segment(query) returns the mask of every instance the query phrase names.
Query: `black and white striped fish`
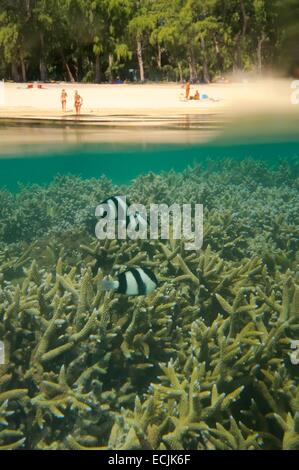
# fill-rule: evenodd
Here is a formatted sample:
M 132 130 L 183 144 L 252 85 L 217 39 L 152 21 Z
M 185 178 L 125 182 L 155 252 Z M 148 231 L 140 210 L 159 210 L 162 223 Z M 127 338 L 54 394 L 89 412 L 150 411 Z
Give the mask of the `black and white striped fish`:
M 107 218 L 121 222 L 127 227 L 131 223 L 131 227 L 137 229 L 141 227 L 146 226 L 147 222 L 140 214 L 140 213 L 136 211 L 132 214 L 128 215 L 128 210 L 131 205 L 128 199 L 124 196 L 111 196 L 100 203 L 96 210 L 96 217 L 103 218 L 109 217 Z M 102 206 L 106 205 L 106 207 Z
M 123 272 L 117 275 L 117 280 L 113 281 L 106 280 L 105 278 L 102 282 L 105 290 L 114 290 L 118 293 L 123 294 L 130 296 L 145 295 L 149 294 L 155 290 L 158 285 L 158 281 L 154 273 L 150 270 L 146 268 L 142 268 L 130 268 Z

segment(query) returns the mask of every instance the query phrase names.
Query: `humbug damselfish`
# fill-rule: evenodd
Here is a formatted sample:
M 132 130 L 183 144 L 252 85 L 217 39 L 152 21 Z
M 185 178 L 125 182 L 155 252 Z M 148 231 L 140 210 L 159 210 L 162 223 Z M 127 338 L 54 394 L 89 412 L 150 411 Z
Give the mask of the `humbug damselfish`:
M 127 228 L 129 224 L 136 229 L 141 226 L 146 226 L 146 220 L 136 211 L 132 214 L 128 215 L 128 210 L 131 205 L 128 199 L 124 196 L 110 196 L 110 197 L 101 202 L 96 211 L 96 216 L 100 218 L 104 218 L 108 217 L 110 219 L 115 220 L 121 223 L 123 222 Z M 100 207 L 105 205 L 107 207 Z
M 150 270 L 146 268 L 137 267 L 139 268 L 130 268 L 121 273 L 117 274 L 117 280 L 112 281 L 105 279 L 102 281 L 103 285 L 106 290 L 114 290 L 118 293 L 130 296 L 145 295 L 149 294 L 155 290 L 158 285 L 158 281 L 154 273 Z

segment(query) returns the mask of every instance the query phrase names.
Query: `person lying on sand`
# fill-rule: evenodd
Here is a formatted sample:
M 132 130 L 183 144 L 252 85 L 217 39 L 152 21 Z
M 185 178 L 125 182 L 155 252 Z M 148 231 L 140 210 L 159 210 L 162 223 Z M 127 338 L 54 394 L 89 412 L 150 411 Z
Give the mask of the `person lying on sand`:
M 219 99 L 210 97 L 206 94 L 202 94 L 200 98 L 200 100 L 205 101 L 203 100 L 208 100 L 214 102 L 216 102 L 221 101 Z
M 67 96 L 68 96 L 64 88 L 61 93 L 61 97 L 62 111 L 65 112 L 66 112 L 66 108 Z
M 77 89 L 75 92 L 74 100 L 74 104 L 76 112 L 76 115 L 80 115 L 81 112 L 81 108 L 83 104 L 83 100 L 81 96 L 79 95 Z

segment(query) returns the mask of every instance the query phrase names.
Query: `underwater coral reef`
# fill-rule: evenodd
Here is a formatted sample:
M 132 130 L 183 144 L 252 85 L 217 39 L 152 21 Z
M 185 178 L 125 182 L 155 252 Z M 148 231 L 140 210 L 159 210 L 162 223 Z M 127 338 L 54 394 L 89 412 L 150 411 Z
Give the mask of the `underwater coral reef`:
M 86 180 L 73 176 L 59 176 L 48 186 L 28 185 L 15 194 L 2 189 L 0 195 L 0 338 L 5 344 L 5 364 L 0 365 L 0 449 L 199 449 L 299 449 L 299 365 L 290 361 L 291 343 L 299 338 L 299 175 L 297 162 L 283 162 L 273 167 L 263 162 L 248 159 L 240 161 L 218 160 L 204 167 L 195 166 L 184 171 L 141 175 L 128 186 L 118 187 L 106 178 Z M 204 207 L 204 246 L 199 252 L 185 252 L 183 240 L 98 241 L 93 234 L 95 206 L 108 195 L 125 192 L 132 201 L 143 203 L 202 203 Z M 150 296 L 132 297 L 103 291 L 102 277 L 132 266 L 143 266 L 154 271 L 159 278 L 159 286 Z

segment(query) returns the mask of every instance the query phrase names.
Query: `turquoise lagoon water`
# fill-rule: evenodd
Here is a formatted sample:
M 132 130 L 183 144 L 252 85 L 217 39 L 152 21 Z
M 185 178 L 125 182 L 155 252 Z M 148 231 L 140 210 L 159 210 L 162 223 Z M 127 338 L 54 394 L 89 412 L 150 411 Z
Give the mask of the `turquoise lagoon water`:
M 182 143 L 170 144 L 141 143 L 131 144 L 115 144 L 99 143 L 71 145 L 56 148 L 53 144 L 53 151 L 48 144 L 44 152 L 33 150 L 30 155 L 30 150 L 26 149 L 26 155 L 20 155 L 18 151 L 15 155 L 0 155 L 0 187 L 13 191 L 17 190 L 18 184 L 47 184 L 58 174 L 63 175 L 68 174 L 77 175 L 83 178 L 97 178 L 104 175 L 111 179 L 115 184 L 126 184 L 139 175 L 151 172 L 159 173 L 163 171 L 174 170 L 180 172 L 191 165 L 198 164 L 204 165 L 207 160 L 233 159 L 239 161 L 250 158 L 266 162 L 271 165 L 284 160 L 297 159 L 299 154 L 299 138 L 298 141 L 269 142 L 225 144 L 221 145 L 212 143 L 208 144 L 186 144 Z

